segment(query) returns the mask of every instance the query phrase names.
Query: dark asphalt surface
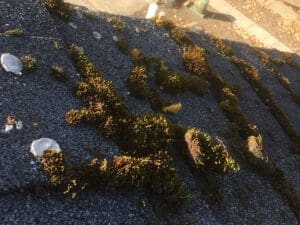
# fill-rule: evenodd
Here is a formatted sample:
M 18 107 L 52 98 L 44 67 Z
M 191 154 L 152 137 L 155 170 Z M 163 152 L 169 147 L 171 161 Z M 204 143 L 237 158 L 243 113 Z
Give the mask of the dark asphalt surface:
M 38 61 L 38 70 L 31 74 L 19 76 L 7 73 L 0 67 L 0 126 L 4 126 L 6 117 L 12 114 L 25 123 L 22 130 L 0 135 L 0 224 L 159 224 L 298 224 L 295 216 L 285 201 L 274 191 L 269 182 L 260 177 L 253 169 L 241 162 L 241 172 L 223 178 L 216 176 L 216 180 L 224 198 L 223 202 L 211 204 L 205 200 L 203 189 L 207 188 L 202 178 L 196 177 L 191 173 L 182 158 L 176 159 L 180 174 L 193 195 L 191 202 L 180 214 L 165 214 L 153 203 L 153 197 L 145 191 L 130 193 L 117 193 L 101 190 L 93 190 L 81 194 L 74 200 L 46 190 L 38 193 L 25 190 L 21 192 L 16 190 L 41 184 L 46 180 L 46 176 L 29 152 L 29 146 L 32 140 L 43 137 L 54 138 L 68 156 L 71 164 L 89 160 L 94 155 L 82 149 L 88 145 L 102 151 L 109 157 L 119 154 L 117 146 L 110 140 L 103 137 L 92 128 L 87 126 L 71 127 L 64 120 L 65 113 L 72 108 L 82 107 L 80 100 L 73 96 L 72 91 L 79 78 L 68 56 L 66 49 L 56 50 L 53 46 L 53 40 L 58 40 L 67 45 L 74 43 L 82 47 L 87 55 L 108 80 L 112 80 L 130 110 L 140 113 L 151 112 L 148 104 L 129 95 L 125 80 L 130 76 L 131 62 L 129 57 L 119 52 L 112 38 L 117 33 L 106 21 L 107 15 L 100 13 L 96 21 L 92 22 L 84 17 L 74 16 L 71 21 L 78 29 L 73 28 L 66 23 L 51 17 L 38 0 L 15 1 L 11 0 L 0 0 L 0 32 L 17 27 L 24 29 L 26 34 L 23 38 L 5 37 L 0 34 L 0 53 L 10 53 L 20 57 L 26 54 L 32 54 Z M 227 80 L 240 84 L 245 88 L 241 103 L 242 109 L 261 127 L 270 155 L 277 161 L 296 188 L 299 183 L 299 156 L 292 155 L 287 148 L 287 139 L 277 122 L 254 92 L 230 63 L 215 52 L 203 34 L 193 34 L 193 38 L 210 52 L 209 61 L 211 65 L 219 69 Z M 149 55 L 162 57 L 173 70 L 183 70 L 178 45 L 160 28 L 153 26 L 152 22 L 128 18 L 122 18 L 126 25 L 123 35 L 129 42 L 130 48 L 136 47 Z M 174 101 L 180 101 L 184 109 L 177 115 L 169 117 L 172 121 L 191 126 L 195 126 L 213 135 L 217 135 L 223 138 L 230 124 L 210 92 L 201 98 L 187 93 L 176 97 L 165 96 Z M 59 82 L 51 76 L 48 68 L 54 64 L 61 66 L 71 75 L 68 82 Z M 95 39 L 92 34 L 93 30 L 103 35 L 101 40 Z M 294 80 L 298 70 L 287 68 Z M 232 43 L 238 49 L 250 48 L 239 43 Z M 32 123 L 39 123 L 39 128 L 33 128 Z M 137 26 L 141 32 L 135 32 Z M 294 125 L 299 125 L 295 118 Z M 248 52 L 243 50 L 242 54 Z

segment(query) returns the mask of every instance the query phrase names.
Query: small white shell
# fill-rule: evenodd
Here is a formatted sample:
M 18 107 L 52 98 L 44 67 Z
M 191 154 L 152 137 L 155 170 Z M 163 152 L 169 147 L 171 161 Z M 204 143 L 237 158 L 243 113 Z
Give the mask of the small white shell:
M 11 72 L 15 74 L 19 75 L 23 74 L 21 72 L 23 68 L 23 65 L 20 59 L 15 56 L 8 53 L 5 53 L 1 55 L 1 64 L 4 69 L 8 72 Z
M 50 150 L 55 150 L 59 152 L 61 151 L 59 144 L 54 140 L 52 139 L 46 138 L 42 138 L 40 139 L 34 140 L 31 145 L 30 152 L 37 158 L 41 156 L 45 150 L 52 149 Z
M 93 33 L 92 33 L 95 38 L 100 40 L 102 37 L 103 36 L 99 33 L 94 31 Z

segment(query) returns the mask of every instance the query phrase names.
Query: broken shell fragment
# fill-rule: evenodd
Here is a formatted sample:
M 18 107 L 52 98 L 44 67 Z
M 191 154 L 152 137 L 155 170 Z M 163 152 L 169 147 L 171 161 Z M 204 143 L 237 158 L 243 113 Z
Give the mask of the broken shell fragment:
M 50 150 L 54 150 L 60 152 L 61 150 L 59 145 L 55 140 L 48 138 L 43 138 L 35 140 L 34 140 L 31 145 L 30 152 L 37 158 L 41 156 L 42 156 L 43 152 L 50 149 Z
M 20 59 L 15 56 L 8 53 L 5 53 L 1 55 L 1 64 L 4 69 L 8 72 L 11 72 L 15 74 L 19 75 L 23 74 L 21 72 L 23 68 L 23 65 Z

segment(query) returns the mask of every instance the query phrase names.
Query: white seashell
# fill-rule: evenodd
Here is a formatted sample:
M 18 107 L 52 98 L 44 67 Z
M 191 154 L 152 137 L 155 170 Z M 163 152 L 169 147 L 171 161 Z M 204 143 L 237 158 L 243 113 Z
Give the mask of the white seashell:
M 41 156 L 45 150 L 52 149 L 50 150 L 55 150 L 59 152 L 61 151 L 61 150 L 58 143 L 55 140 L 47 138 L 43 138 L 35 140 L 34 140 L 31 145 L 30 152 L 37 158 Z
M 9 133 L 13 130 L 14 126 L 12 125 L 7 125 L 6 123 L 4 131 L 5 133 Z
M 146 15 L 146 19 L 150 19 L 154 17 L 155 17 L 156 13 L 158 9 L 158 5 L 155 3 L 151 3 L 148 8 L 147 14 Z
M 20 119 L 16 124 L 16 128 L 17 130 L 21 130 L 23 127 L 23 123 Z
M 94 31 L 93 34 L 93 35 L 95 38 L 100 40 L 102 37 L 103 36 L 99 33 Z
M 15 74 L 19 75 L 23 74 L 21 72 L 23 68 L 23 65 L 20 59 L 15 56 L 8 53 L 5 53 L 1 55 L 1 64 L 4 69 L 8 72 L 11 72 Z

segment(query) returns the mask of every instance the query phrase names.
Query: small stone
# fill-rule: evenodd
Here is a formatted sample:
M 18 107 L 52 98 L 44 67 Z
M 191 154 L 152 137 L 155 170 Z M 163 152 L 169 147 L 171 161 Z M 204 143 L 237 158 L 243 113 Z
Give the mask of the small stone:
M 60 152 L 61 150 L 59 145 L 55 140 L 48 138 L 42 138 L 40 139 L 34 140 L 31 145 L 30 150 L 30 151 L 36 158 L 40 157 L 43 153 L 45 151 L 51 149 L 49 150 L 54 150 Z
M 92 33 L 95 38 L 99 40 L 103 37 L 102 36 L 100 33 L 94 31 L 93 33 Z
M 23 68 L 23 65 L 20 59 L 15 56 L 8 53 L 5 53 L 1 55 L 1 64 L 4 69 L 8 72 L 11 72 L 15 74 L 19 75 L 23 74 L 21 72 Z
M 70 27 L 74 28 L 72 29 L 77 29 L 77 26 L 73 23 L 70 22 L 68 23 Z

